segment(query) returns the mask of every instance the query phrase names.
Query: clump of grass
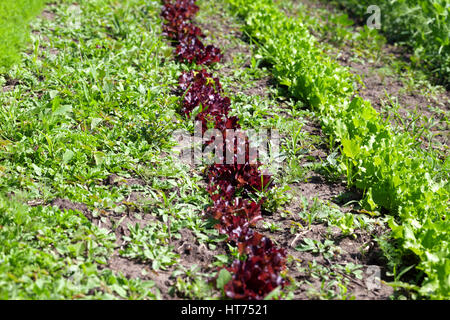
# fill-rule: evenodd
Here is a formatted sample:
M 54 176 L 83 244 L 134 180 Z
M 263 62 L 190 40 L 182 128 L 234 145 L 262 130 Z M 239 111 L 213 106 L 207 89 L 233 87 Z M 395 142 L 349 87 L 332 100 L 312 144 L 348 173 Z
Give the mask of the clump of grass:
M 24 48 L 29 36 L 28 22 L 38 14 L 42 8 L 46 0 L 1 0 L 0 5 L 0 73 L 5 72 L 15 63 L 19 62 L 20 56 L 20 51 Z

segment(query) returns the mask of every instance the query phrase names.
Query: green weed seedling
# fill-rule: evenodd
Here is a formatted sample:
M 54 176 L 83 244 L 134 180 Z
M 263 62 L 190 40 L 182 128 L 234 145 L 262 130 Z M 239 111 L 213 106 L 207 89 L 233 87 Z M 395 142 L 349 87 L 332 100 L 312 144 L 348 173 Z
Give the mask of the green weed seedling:
M 309 251 L 313 253 L 322 255 L 324 258 L 329 259 L 333 258 L 336 254 L 338 254 L 342 251 L 339 247 L 335 246 L 333 241 L 325 239 L 323 243 L 321 241 L 308 238 L 303 238 L 304 244 L 300 245 L 296 247 L 296 250 L 301 251 Z

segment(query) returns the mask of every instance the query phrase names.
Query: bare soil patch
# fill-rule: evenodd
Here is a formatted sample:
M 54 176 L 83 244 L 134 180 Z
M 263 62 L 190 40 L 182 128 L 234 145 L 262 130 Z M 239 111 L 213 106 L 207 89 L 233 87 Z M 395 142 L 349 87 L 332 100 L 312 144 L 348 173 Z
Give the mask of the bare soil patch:
M 21 83 L 20 82 L 20 81 L 16 79 L 7 78 L 6 81 L 6 82 L 2 89 L 2 92 L 9 92 L 14 90 L 15 86 L 16 86 Z
M 43 10 L 41 14 L 40 15 L 40 16 L 42 19 L 51 20 L 49 21 L 55 20 L 56 16 L 57 15 L 53 12 L 49 10 Z

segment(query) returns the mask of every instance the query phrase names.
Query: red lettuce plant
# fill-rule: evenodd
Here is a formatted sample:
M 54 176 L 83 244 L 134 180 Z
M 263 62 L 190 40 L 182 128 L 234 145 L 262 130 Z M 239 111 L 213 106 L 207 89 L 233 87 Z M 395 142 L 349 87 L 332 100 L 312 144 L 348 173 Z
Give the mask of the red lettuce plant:
M 226 296 L 233 299 L 262 299 L 275 288 L 284 286 L 288 283 L 280 274 L 285 268 L 286 254 L 284 250 L 276 248 L 271 240 L 251 228 L 262 218 L 261 209 L 264 199 L 256 202 L 242 198 L 266 189 L 272 184 L 271 176 L 262 174 L 259 168 L 260 164 L 256 158 L 250 158 L 248 137 L 244 133 L 228 136 L 227 129 L 240 129 L 237 117 L 228 115 L 231 105 L 230 98 L 222 96 L 223 91 L 219 80 L 203 69 L 201 70 L 184 72 L 179 78 L 179 95 L 182 96 L 181 111 L 187 116 L 191 116 L 194 110 L 198 108 L 194 119 L 202 123 L 202 135 L 212 123 L 214 128 L 219 130 L 223 137 L 221 162 L 208 167 L 207 177 L 208 183 L 207 189 L 214 204 L 207 211 L 217 222 L 216 227 L 220 233 L 228 235 L 228 241 L 237 246 L 240 254 L 246 260 L 236 260 L 227 270 L 232 273 L 232 279 L 224 287 Z M 176 43 L 176 53 L 178 61 L 206 65 L 221 61 L 222 55 L 219 49 L 211 45 L 205 46 L 200 39 L 204 37 L 202 30 L 193 24 L 192 19 L 199 9 L 194 0 L 163 0 L 162 16 L 166 21 L 163 27 L 164 34 Z M 203 142 L 205 147 L 215 141 L 215 137 Z M 233 157 L 231 161 L 223 158 L 228 152 Z M 238 158 L 238 154 L 245 154 L 242 164 L 242 158 Z M 237 144 L 239 138 L 245 144 Z
M 179 61 L 182 62 L 186 61 L 190 63 L 194 62 L 198 64 L 210 64 L 221 61 L 222 55 L 220 50 L 212 45 L 205 46 L 199 38 L 204 36 L 200 29 L 189 20 L 196 14 L 199 9 L 194 0 L 178 0 L 174 3 L 168 1 L 164 1 L 164 5 L 162 11 L 162 16 L 166 21 L 163 27 L 164 34 L 171 39 L 175 41 L 176 45 L 175 53 Z
M 269 293 L 278 287 L 284 287 L 288 282 L 281 276 L 281 272 L 285 269 L 285 260 L 286 254 L 284 250 L 276 248 L 273 244 L 271 240 L 258 233 L 254 232 L 253 236 L 245 242 L 239 244 L 240 251 L 247 252 L 247 260 L 235 260 L 231 267 L 226 268 L 232 274 L 232 278 L 224 287 L 225 294 L 230 298 L 235 299 L 262 299 Z

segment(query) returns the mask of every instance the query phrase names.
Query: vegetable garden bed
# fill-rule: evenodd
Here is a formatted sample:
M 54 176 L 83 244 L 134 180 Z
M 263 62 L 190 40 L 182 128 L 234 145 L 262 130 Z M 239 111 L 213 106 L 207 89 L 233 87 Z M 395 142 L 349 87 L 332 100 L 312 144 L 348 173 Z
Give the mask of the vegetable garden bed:
M 211 299 L 329 299 L 448 298 L 450 285 L 448 205 L 448 160 L 444 155 L 421 149 L 408 131 L 396 130 L 372 108 L 369 102 L 357 97 L 353 74 L 323 53 L 329 50 L 310 34 L 313 19 L 286 14 L 284 4 L 267 1 L 224 0 L 215 2 L 186 0 L 155 2 L 146 0 L 55 2 L 32 25 L 32 49 L 24 53 L 22 61 L 0 77 L 0 189 L 0 261 L 0 297 L 4 299 Z M 183 162 L 176 150 L 175 131 L 196 133 L 195 119 L 201 126 L 202 134 L 213 128 L 225 138 L 216 151 L 233 154 L 231 163 Z M 266 129 L 279 132 L 281 166 L 268 174 L 261 159 L 247 154 L 240 163 L 238 138 L 249 140 L 248 131 Z M 203 139 L 202 149 L 217 145 L 217 139 Z M 235 138 L 228 134 L 230 130 L 242 130 Z

